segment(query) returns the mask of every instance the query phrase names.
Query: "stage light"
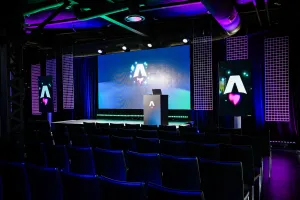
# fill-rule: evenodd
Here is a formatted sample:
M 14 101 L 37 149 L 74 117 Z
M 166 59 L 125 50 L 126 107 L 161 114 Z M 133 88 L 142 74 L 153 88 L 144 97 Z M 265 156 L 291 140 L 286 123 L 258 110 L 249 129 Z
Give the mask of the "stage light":
M 248 77 L 248 73 L 247 72 L 243 72 L 243 75 L 246 77 Z
M 126 46 L 122 46 L 122 50 L 126 51 L 127 49 L 127 47 Z
M 186 39 L 183 39 L 183 43 L 188 43 L 188 39 L 184 38 Z
M 100 48 L 98 51 L 99 54 L 102 54 L 103 52 Z
M 132 23 L 140 22 L 145 20 L 145 17 L 144 17 L 140 15 L 134 14 L 136 15 L 129 15 L 125 17 L 125 21 L 128 22 L 134 22 Z
M 228 69 L 227 74 L 231 74 L 231 70 L 230 72 Z
M 149 43 L 146 45 L 150 48 L 152 48 L 152 44 L 150 43 Z

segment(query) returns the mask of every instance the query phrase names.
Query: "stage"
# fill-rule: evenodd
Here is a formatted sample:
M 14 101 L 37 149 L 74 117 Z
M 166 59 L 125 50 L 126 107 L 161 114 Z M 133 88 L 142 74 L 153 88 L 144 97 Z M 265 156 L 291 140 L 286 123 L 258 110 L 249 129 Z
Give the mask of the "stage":
M 72 120 L 62 121 L 52 122 L 52 125 L 54 128 L 55 124 L 83 124 L 84 122 L 91 123 L 105 123 L 122 124 L 139 124 L 141 125 L 145 123 L 141 120 L 122 120 L 104 119 L 83 119 L 79 120 Z M 180 126 L 186 126 L 187 122 L 185 121 L 170 121 L 169 124 L 170 125 L 176 126 L 177 128 Z

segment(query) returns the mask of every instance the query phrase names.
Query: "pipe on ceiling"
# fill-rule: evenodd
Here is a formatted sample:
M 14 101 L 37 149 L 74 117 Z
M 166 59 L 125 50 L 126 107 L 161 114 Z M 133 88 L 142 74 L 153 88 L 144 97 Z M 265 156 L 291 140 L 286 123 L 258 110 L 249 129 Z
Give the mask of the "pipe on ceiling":
M 265 7 L 267 15 L 268 22 L 269 26 L 271 26 L 271 22 L 270 17 L 268 4 L 268 0 L 264 0 Z
M 258 21 L 260 26 L 262 26 L 262 23 L 258 8 L 257 9 L 257 5 L 256 0 L 236 0 L 236 3 L 242 5 L 248 4 L 249 3 L 253 3 L 253 7 L 254 6 Z
M 240 17 L 234 6 L 234 2 L 230 0 L 203 0 L 201 1 L 214 18 L 229 35 L 232 35 L 238 32 L 241 26 Z

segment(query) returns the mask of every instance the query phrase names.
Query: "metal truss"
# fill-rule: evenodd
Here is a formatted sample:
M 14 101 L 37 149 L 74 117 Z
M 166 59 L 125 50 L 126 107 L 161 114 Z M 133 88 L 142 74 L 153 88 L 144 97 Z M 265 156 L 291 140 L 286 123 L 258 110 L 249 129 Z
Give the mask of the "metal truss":
M 1 32 L 0 54 L 1 76 L 1 110 L 0 108 L 1 116 L 1 138 L 5 140 L 9 140 L 12 136 L 22 140 L 24 129 L 24 113 L 23 111 L 24 105 L 23 103 L 25 95 L 24 85 L 23 54 L 23 45 L 22 34 L 16 34 L 11 37 L 9 33 L 10 31 L 6 29 L 2 29 Z

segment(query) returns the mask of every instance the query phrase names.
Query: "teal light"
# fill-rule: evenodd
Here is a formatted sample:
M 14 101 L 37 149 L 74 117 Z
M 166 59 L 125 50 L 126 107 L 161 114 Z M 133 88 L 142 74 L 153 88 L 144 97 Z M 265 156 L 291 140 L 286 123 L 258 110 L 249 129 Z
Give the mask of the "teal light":
M 230 72 L 228 69 L 227 74 L 231 74 L 231 70 Z

